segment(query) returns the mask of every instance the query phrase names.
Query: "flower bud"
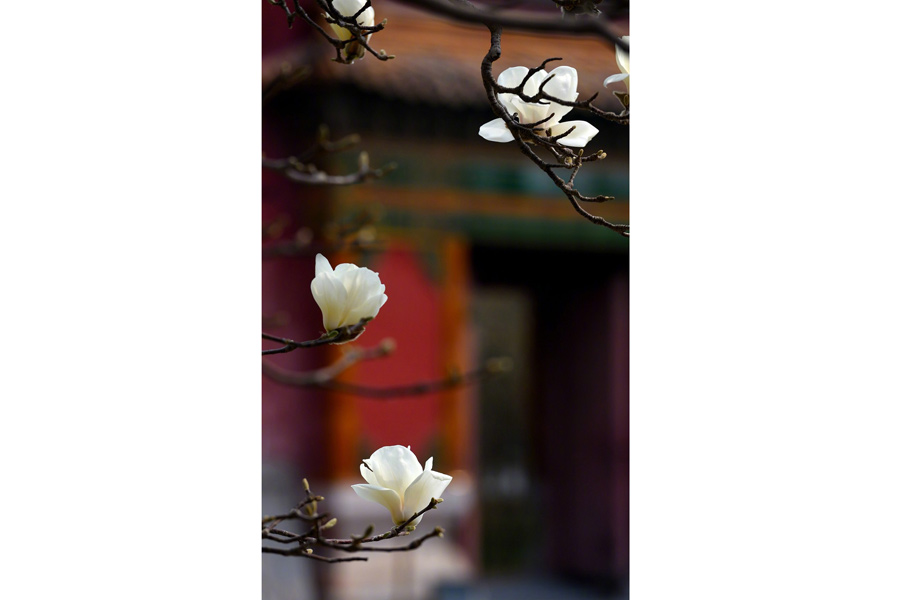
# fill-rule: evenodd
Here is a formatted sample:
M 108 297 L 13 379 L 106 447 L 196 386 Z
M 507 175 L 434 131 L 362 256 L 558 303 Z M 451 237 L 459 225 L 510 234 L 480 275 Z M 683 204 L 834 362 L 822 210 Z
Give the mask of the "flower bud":
M 316 274 L 311 283 L 311 292 L 322 312 L 324 328 L 329 332 L 338 328 L 358 324 L 361 320 L 374 318 L 386 301 L 385 288 L 376 272 L 347 263 L 339 264 L 334 270 L 327 259 L 321 254 L 316 255 Z
M 367 0 L 333 0 L 332 5 L 336 11 L 345 17 L 349 18 L 361 10 Z M 359 58 L 363 58 L 366 52 L 364 47 L 357 41 L 352 41 L 344 46 L 341 50 L 341 54 L 343 59 L 351 63 Z M 366 26 L 370 27 L 374 25 L 374 9 L 370 6 L 356 18 L 356 23 L 361 26 Z M 350 40 L 354 35 L 347 29 L 331 22 L 331 27 L 336 34 L 339 40 L 343 41 Z M 363 39 L 367 41 L 370 35 L 364 35 Z
M 351 486 L 360 497 L 379 503 L 389 510 L 395 526 L 403 524 L 415 514 L 429 506 L 433 498 L 439 498 L 451 481 L 452 477 L 432 470 L 433 459 L 429 458 L 423 468 L 409 448 L 397 445 L 384 447 L 375 451 L 369 459 L 364 459 L 359 471 L 368 483 Z M 407 529 L 415 527 L 422 519 L 421 515 L 407 525 Z

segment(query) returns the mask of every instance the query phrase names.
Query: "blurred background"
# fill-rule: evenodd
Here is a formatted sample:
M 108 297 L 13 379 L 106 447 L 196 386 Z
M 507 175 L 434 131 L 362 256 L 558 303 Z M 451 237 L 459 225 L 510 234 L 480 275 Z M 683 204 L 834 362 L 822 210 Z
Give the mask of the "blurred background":
M 263 332 L 297 340 L 313 339 L 322 333 L 321 313 L 309 293 L 317 251 L 336 264 L 350 261 L 378 272 L 390 298 L 359 340 L 349 345 L 303 349 L 262 359 L 288 372 L 308 372 L 335 362 L 352 347 L 369 348 L 389 338 L 397 345 L 391 355 L 357 364 L 336 381 L 379 389 L 441 380 L 478 368 L 497 356 L 511 359 L 512 369 L 466 385 L 420 395 L 384 397 L 289 385 L 263 377 L 263 512 L 272 515 L 293 507 L 303 495 L 302 477 L 326 499 L 319 509 L 339 517 L 335 538 L 361 533 L 371 523 L 379 533 L 392 526 L 385 508 L 358 498 L 349 485 L 362 482 L 358 464 L 381 445 L 408 444 L 422 462 L 433 455 L 435 470 L 454 476 L 438 509 L 425 514 L 420 532 L 442 525 L 448 533 L 409 553 L 371 554 L 367 563 L 322 564 L 300 558 L 263 555 L 263 599 L 411 599 L 460 600 L 622 598 L 628 597 L 628 240 L 577 215 L 562 193 L 512 144 L 490 143 L 477 136 L 480 125 L 494 118 L 485 97 L 478 66 L 489 47 L 489 34 L 483 26 L 465 26 L 385 0 L 373 3 L 376 23 L 387 17 L 387 29 L 372 36 L 369 44 L 397 57 L 383 63 L 370 55 L 352 65 L 335 64 L 333 48 L 299 18 L 289 30 L 284 11 L 262 0 L 263 155 L 271 160 L 295 156 L 331 174 L 354 173 L 362 150 L 374 169 L 393 162 L 397 167 L 380 179 L 349 186 L 311 186 L 298 183 L 271 169 L 263 169 Z M 551 56 L 578 70 L 580 98 L 601 92 L 597 104 L 608 111 L 622 109 L 602 80 L 618 72 L 612 48 L 595 37 L 527 35 L 507 30 L 494 76 L 511 66 L 536 66 Z M 588 208 L 614 222 L 628 222 L 628 128 L 573 111 L 570 117 L 591 121 L 600 131 L 586 150 L 606 150 L 607 159 L 584 166 L 576 180 L 583 193 L 615 195 L 616 201 Z M 332 140 L 359 135 L 359 144 L 341 151 L 302 156 L 314 146 L 324 124 Z M 628 33 L 627 2 L 601 4 L 622 36 Z M 550 0 L 518 3 L 521 8 L 559 13 Z M 322 12 L 310 1 L 310 15 Z

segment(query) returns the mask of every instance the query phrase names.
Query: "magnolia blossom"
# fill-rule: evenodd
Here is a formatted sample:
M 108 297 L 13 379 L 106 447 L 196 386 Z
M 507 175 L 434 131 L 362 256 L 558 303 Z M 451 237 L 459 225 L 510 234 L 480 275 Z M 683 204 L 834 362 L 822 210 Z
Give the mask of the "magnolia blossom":
M 365 318 L 374 318 L 387 300 L 385 286 L 381 283 L 378 273 L 349 263 L 339 264 L 334 270 L 323 254 L 316 254 L 316 274 L 311 283 L 312 295 L 322 312 L 324 325 L 327 331 L 354 324 Z
M 361 474 L 368 483 L 352 485 L 353 490 L 361 497 L 378 503 L 389 509 L 394 525 L 399 525 L 405 522 L 417 512 L 425 508 L 433 498 L 439 498 L 451 481 L 452 477 L 432 470 L 433 457 L 428 459 L 423 470 L 414 453 L 407 447 L 396 445 L 383 447 L 375 451 L 369 459 L 364 459 L 360 467 Z M 410 525 L 416 526 L 423 516 L 418 516 Z
M 351 17 L 361 10 L 365 4 L 367 0 L 333 0 L 332 5 L 339 13 L 345 17 Z M 353 41 L 344 46 L 341 52 L 344 59 L 353 62 L 355 59 L 364 57 L 365 53 L 365 48 L 357 41 Z M 361 26 L 374 26 L 374 9 L 370 6 L 356 18 L 356 23 Z M 347 29 L 331 23 L 331 27 L 341 41 L 350 40 L 354 35 Z M 371 34 L 363 36 L 363 40 L 367 41 Z
M 630 73 L 629 54 L 624 51 L 618 46 L 616 46 L 616 59 L 617 65 L 621 72 L 620 74 L 612 75 L 604 80 L 604 87 L 608 87 L 609 84 L 621 81 L 624 81 L 626 86 L 626 90 L 629 90 L 629 77 Z M 629 36 L 623 36 L 621 39 L 627 43 L 629 43 Z
M 573 132 L 558 140 L 563 146 L 584 147 L 599 131 L 588 122 L 579 120 L 560 122 L 561 118 L 573 108 L 545 100 L 538 102 L 526 102 L 516 94 L 502 93 L 497 97 L 508 113 L 517 115 L 519 124 L 529 124 L 544 121 L 538 127 L 543 129 L 536 132 L 546 136 L 561 135 L 574 126 Z M 544 81 L 551 78 L 543 88 L 545 93 L 563 101 L 574 102 L 578 95 L 577 88 L 578 75 L 574 67 L 560 66 L 548 73 L 542 69 L 533 74 L 524 85 L 524 94 L 528 96 L 536 95 Z M 501 117 L 480 126 L 479 135 L 488 141 L 505 142 L 513 141 L 513 135 Z M 500 85 L 509 88 L 514 88 L 520 85 L 530 70 L 520 66 L 507 69 L 500 74 L 497 80 Z

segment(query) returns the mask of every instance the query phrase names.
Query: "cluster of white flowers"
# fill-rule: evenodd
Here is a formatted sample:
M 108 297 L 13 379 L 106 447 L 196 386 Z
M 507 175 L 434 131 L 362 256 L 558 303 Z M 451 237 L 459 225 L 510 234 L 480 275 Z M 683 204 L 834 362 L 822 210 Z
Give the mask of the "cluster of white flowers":
M 432 470 L 433 458 L 429 458 L 423 468 L 409 447 L 396 445 L 379 448 L 360 465 L 361 474 L 367 483 L 352 485 L 353 490 L 362 498 L 376 502 L 388 509 L 395 525 L 400 525 L 429 505 L 432 498 L 438 499 L 453 478 Z M 343 263 L 332 269 L 330 262 L 321 254 L 316 255 L 315 278 L 311 282 L 312 295 L 322 312 L 324 328 L 329 331 L 357 324 L 362 320 L 374 318 L 387 300 L 384 287 L 377 272 L 348 263 Z M 540 134 L 547 136 L 559 135 L 571 128 L 575 130 L 558 140 L 562 145 L 584 147 L 599 131 L 587 121 L 560 121 L 572 108 L 552 101 L 527 102 L 515 94 L 499 94 L 499 100 L 510 114 L 516 115 L 519 123 L 530 124 L 542 121 Z M 578 74 L 574 68 L 562 66 L 550 72 L 539 70 L 524 83 L 524 95 L 535 96 L 545 81 L 544 92 L 560 100 L 574 102 L 577 97 Z M 489 141 L 508 142 L 514 139 L 502 118 L 497 118 L 481 126 L 478 134 Z M 499 75 L 498 84 L 508 88 L 518 87 L 530 71 L 524 67 L 511 67 Z M 606 78 L 604 86 L 624 80 L 627 90 L 629 83 L 629 56 L 616 47 L 616 60 L 621 73 Z M 334 7 L 344 16 L 352 16 L 364 6 L 366 0 L 333 0 Z M 344 50 L 344 58 L 360 58 L 365 52 L 358 44 L 349 44 Z M 374 11 L 370 6 L 357 19 L 358 24 L 371 26 L 374 22 Z M 331 24 L 341 41 L 353 37 L 347 29 Z M 421 520 L 420 516 L 409 524 L 414 526 Z
M 558 140 L 560 144 L 573 147 L 584 147 L 599 131 L 585 120 L 560 121 L 573 108 L 551 101 L 527 102 L 517 94 L 501 93 L 497 98 L 510 115 L 514 115 L 521 125 L 540 123 L 535 132 L 547 137 L 560 135 L 573 128 L 571 132 Z M 576 69 L 566 66 L 560 66 L 548 73 L 542 69 L 534 73 L 526 80 L 529 69 L 522 66 L 505 69 L 496 80 L 500 85 L 507 88 L 517 88 L 524 80 L 523 92 L 524 96 L 535 96 L 543 85 L 543 91 L 549 96 L 568 102 L 574 102 L 578 96 L 577 88 L 578 76 Z M 489 141 L 506 143 L 515 140 L 503 118 L 497 118 L 481 126 L 478 135 Z M 627 90 L 629 74 L 629 55 L 616 46 L 616 60 L 621 73 L 606 78 L 604 85 L 624 80 Z M 623 36 L 623 40 L 628 41 L 628 36 Z

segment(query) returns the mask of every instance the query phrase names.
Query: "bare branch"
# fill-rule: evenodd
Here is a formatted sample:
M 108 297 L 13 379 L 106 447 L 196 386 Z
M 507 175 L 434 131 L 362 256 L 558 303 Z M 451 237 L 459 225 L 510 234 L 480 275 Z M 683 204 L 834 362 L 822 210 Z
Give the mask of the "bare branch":
M 327 41 L 335 48 L 336 52 L 335 62 L 343 64 L 352 64 L 357 58 L 361 58 L 367 51 L 381 61 L 386 61 L 396 57 L 386 54 L 383 50 L 375 51 L 368 43 L 368 36 L 385 28 L 386 20 L 374 26 L 367 26 L 359 25 L 356 20 L 367 8 L 371 7 L 371 1 L 367 0 L 362 9 L 352 16 L 344 16 L 333 7 L 331 0 L 316 0 L 317 4 L 325 11 L 324 16 L 327 22 L 343 28 L 350 32 L 351 36 L 348 40 L 343 40 L 333 37 L 312 18 L 300 5 L 299 0 L 292 0 L 294 11 L 293 13 L 285 0 L 269 0 L 271 4 L 284 10 L 286 14 L 289 28 L 293 26 L 293 22 L 298 15 L 311 26 Z
M 295 69 L 290 63 L 285 62 L 281 66 L 279 73 L 264 85 L 262 91 L 262 101 L 264 104 L 283 91 L 295 85 L 301 81 L 309 77 L 312 72 L 311 68 L 305 65 Z
M 279 348 L 262 351 L 262 355 L 278 354 L 292 351 L 301 348 L 306 348 L 330 344 L 345 343 L 357 339 L 365 330 L 365 325 L 373 318 L 364 318 L 355 324 L 339 328 L 332 330 L 313 340 L 298 342 L 264 333 L 262 333 L 262 338 L 271 341 L 275 341 L 285 345 Z
M 325 367 L 309 372 L 296 373 L 287 371 L 263 361 L 263 374 L 273 380 L 283 384 L 301 387 L 322 386 L 342 373 L 358 362 L 380 358 L 390 355 L 396 349 L 396 343 L 390 338 L 384 340 L 377 346 L 369 348 L 351 348 L 337 361 Z
M 426 540 L 436 537 L 443 537 L 444 529 L 436 526 L 433 531 L 403 546 L 379 547 L 371 545 L 382 541 L 409 535 L 416 528 L 410 524 L 429 511 L 435 509 L 443 500 L 439 498 L 432 498 L 427 506 L 413 515 L 403 523 L 393 527 L 385 533 L 373 536 L 372 532 L 374 528 L 371 524 L 364 534 L 346 539 L 325 538 L 322 533 L 338 521 L 327 514 L 318 514 L 317 503 L 325 498 L 313 495 L 309 488 L 308 482 L 304 478 L 303 482 L 307 498 L 289 512 L 282 515 L 271 516 L 262 518 L 262 539 L 287 546 L 293 544 L 298 544 L 294 548 L 262 546 L 262 552 L 284 556 L 296 556 L 328 563 L 355 561 L 366 561 L 366 557 L 328 557 L 316 554 L 312 547 L 329 548 L 349 553 L 362 552 L 400 552 L 413 550 L 421 546 Z M 301 519 L 312 524 L 304 533 L 297 533 L 275 527 L 280 523 L 291 519 Z
M 309 185 L 325 186 L 326 185 L 335 186 L 352 185 L 379 178 L 396 169 L 396 164 L 392 163 L 377 169 L 370 169 L 367 152 L 361 152 L 358 159 L 358 168 L 356 172 L 345 175 L 330 175 L 317 169 L 315 165 L 303 163 L 293 156 L 283 159 L 268 159 L 263 157 L 261 166 L 281 173 L 290 180 Z
M 492 64 L 501 57 L 502 26 L 488 25 L 491 36 L 491 45 L 482 62 L 481 68 L 483 84 L 493 112 L 505 122 L 521 152 L 546 173 L 553 183 L 563 192 L 578 214 L 595 224 L 602 225 L 627 237 L 629 226 L 625 224 L 614 224 L 599 216 L 590 213 L 581 206 L 581 202 L 604 202 L 614 199 L 610 196 L 585 196 L 574 187 L 574 175 L 583 163 L 603 159 L 606 155 L 602 150 L 585 157 L 582 150 L 577 151 L 559 144 L 559 140 L 571 131 L 556 136 L 548 135 L 541 126 L 543 122 L 528 124 L 519 123 L 515 117 L 508 112 L 499 99 L 498 93 L 516 93 L 528 101 L 559 101 L 545 93 L 541 87 L 535 96 L 524 95 L 524 86 L 528 79 L 552 59 L 545 60 L 540 67 L 532 68 L 519 86 L 512 88 L 501 87 L 494 78 L 492 72 Z M 539 157 L 531 147 L 541 147 L 551 152 L 559 163 L 549 163 Z M 555 168 L 566 168 L 574 171 L 567 181 L 555 173 Z
M 598 91 L 586 100 L 577 102 L 560 99 L 545 92 L 544 88 L 556 75 L 551 75 L 542 81 L 536 94 L 532 95 L 526 94 L 524 90 L 526 82 L 537 72 L 544 69 L 549 62 L 563 60 L 557 57 L 545 59 L 540 66 L 529 69 L 524 79 L 518 86 L 511 88 L 503 86 L 494 81 L 493 86 L 497 93 L 507 93 L 516 94 L 526 102 L 544 104 L 551 102 L 565 106 L 587 110 L 592 113 L 611 121 L 621 124 L 628 124 L 630 116 L 627 108 L 620 113 L 605 111 L 591 104 L 599 96 Z
M 452 374 L 439 380 L 384 387 L 363 386 L 334 381 L 329 375 L 339 373 L 351 365 L 341 362 L 346 360 L 352 364 L 364 359 L 361 355 L 350 352 L 336 363 L 317 371 L 301 373 L 290 371 L 264 361 L 262 365 L 262 374 L 272 380 L 285 385 L 300 387 L 313 387 L 376 399 L 388 399 L 413 396 L 462 387 L 483 378 L 507 372 L 511 369 L 511 360 L 507 358 L 497 358 L 488 360 L 483 366 L 463 374 Z M 369 349 L 370 357 L 378 357 L 373 349 Z
M 470 23 L 479 23 L 489 27 L 505 27 L 522 31 L 541 32 L 550 32 L 597 35 L 628 52 L 630 46 L 612 30 L 607 20 L 601 15 L 595 15 L 590 18 L 565 19 L 555 16 L 538 16 L 533 13 L 493 11 L 478 7 L 467 0 L 395 0 L 401 3 L 460 21 Z
M 309 185 L 350 185 L 380 178 L 395 169 L 398 165 L 390 163 L 377 169 L 370 169 L 368 153 L 364 151 L 359 153 L 357 172 L 345 175 L 328 175 L 309 162 L 321 153 L 336 153 L 356 146 L 360 141 L 360 137 L 355 133 L 333 141 L 330 138 L 329 128 L 325 125 L 320 125 L 315 143 L 298 156 L 292 156 L 281 159 L 262 158 L 262 166 L 281 173 L 290 180 Z

